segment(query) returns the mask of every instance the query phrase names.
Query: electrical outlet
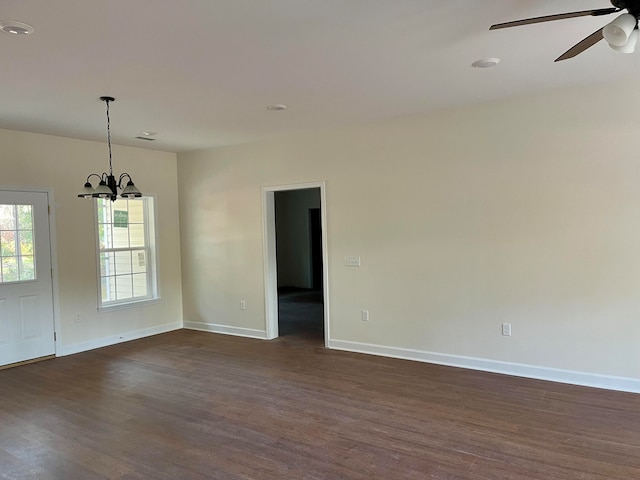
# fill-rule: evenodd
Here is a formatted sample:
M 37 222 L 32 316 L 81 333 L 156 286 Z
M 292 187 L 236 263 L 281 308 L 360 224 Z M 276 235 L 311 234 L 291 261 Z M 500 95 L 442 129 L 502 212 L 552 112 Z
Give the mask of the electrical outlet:
M 369 321 L 369 311 L 367 310 L 362 310 L 361 313 L 361 317 L 362 321 L 367 322 Z
M 509 323 L 502 323 L 502 335 L 505 336 L 511 336 L 511 324 Z
M 80 323 L 81 320 L 80 313 L 76 313 L 75 316 L 75 323 Z
M 242 310 L 246 310 L 246 304 L 245 300 L 241 300 L 240 303 L 240 309 Z

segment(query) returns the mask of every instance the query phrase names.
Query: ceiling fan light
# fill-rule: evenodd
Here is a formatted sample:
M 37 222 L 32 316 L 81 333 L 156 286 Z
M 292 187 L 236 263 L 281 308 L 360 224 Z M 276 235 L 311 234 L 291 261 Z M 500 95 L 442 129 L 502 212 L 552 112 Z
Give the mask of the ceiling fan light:
M 603 28 L 603 35 L 606 41 L 612 46 L 622 47 L 627 43 L 635 28 L 637 23 L 636 18 L 630 14 L 626 13 L 621 15 Z
M 615 46 L 610 44 L 611 48 L 621 53 L 634 53 L 639 37 L 639 33 L 636 28 L 631 34 L 627 43 L 622 46 Z

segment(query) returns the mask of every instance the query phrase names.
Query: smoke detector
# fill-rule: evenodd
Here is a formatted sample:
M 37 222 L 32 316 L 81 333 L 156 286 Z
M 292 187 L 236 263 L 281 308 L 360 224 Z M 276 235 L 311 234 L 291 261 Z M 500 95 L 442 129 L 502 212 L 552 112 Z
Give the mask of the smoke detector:
M 498 58 L 483 58 L 477 60 L 472 63 L 472 67 L 477 68 L 483 68 L 481 69 L 495 67 L 501 60 Z
M 287 105 L 283 104 L 272 104 L 267 106 L 266 105 L 266 109 L 272 111 L 282 111 L 287 109 L 288 108 Z
M 157 139 L 152 137 L 157 136 L 157 132 L 149 131 L 142 131 L 139 135 L 135 137 L 137 139 L 150 141 L 154 141 Z

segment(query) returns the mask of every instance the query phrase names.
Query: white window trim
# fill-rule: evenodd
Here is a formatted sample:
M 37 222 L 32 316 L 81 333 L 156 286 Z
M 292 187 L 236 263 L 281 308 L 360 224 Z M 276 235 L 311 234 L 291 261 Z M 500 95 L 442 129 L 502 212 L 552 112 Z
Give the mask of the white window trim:
M 148 208 L 144 208 L 145 222 L 145 227 L 148 237 L 153 243 L 153 247 L 149 248 L 149 254 L 150 262 L 153 266 L 153 271 L 148 276 L 148 284 L 151 294 L 142 298 L 107 304 L 102 304 L 100 254 L 99 237 L 98 201 L 93 201 L 94 209 L 94 228 L 95 238 L 94 242 L 96 255 L 97 309 L 99 313 L 111 312 L 113 311 L 148 306 L 156 304 L 163 304 L 166 302 L 160 297 L 159 280 L 158 242 L 159 238 L 157 228 L 157 203 L 155 195 L 147 195 L 142 198 L 149 198 L 153 201 L 152 215 L 148 215 Z
M 97 309 L 99 313 L 104 313 L 116 311 L 155 305 L 164 305 L 166 301 L 162 298 L 158 297 L 159 298 L 143 299 L 125 303 L 118 303 L 110 305 L 102 306 L 99 305 Z

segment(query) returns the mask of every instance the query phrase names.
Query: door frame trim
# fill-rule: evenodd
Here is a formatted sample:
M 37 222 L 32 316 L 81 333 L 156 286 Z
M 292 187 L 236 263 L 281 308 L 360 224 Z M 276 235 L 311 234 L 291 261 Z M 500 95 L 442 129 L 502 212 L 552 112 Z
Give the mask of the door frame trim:
M 263 250 L 264 270 L 266 339 L 271 340 L 279 337 L 278 324 L 277 260 L 276 255 L 275 201 L 275 192 L 316 188 L 320 188 L 320 205 L 322 236 L 323 291 L 324 343 L 327 348 L 330 342 L 329 311 L 329 293 L 328 270 L 326 185 L 324 181 L 315 182 L 270 186 L 262 187 Z
M 45 193 L 47 197 L 49 232 L 49 243 L 52 274 L 52 300 L 53 304 L 54 338 L 54 345 L 55 355 L 57 356 L 62 344 L 61 337 L 61 324 L 59 294 L 58 267 L 56 233 L 55 224 L 56 226 L 54 192 L 52 187 L 17 186 L 13 185 L 0 185 L 0 191 L 36 193 Z

